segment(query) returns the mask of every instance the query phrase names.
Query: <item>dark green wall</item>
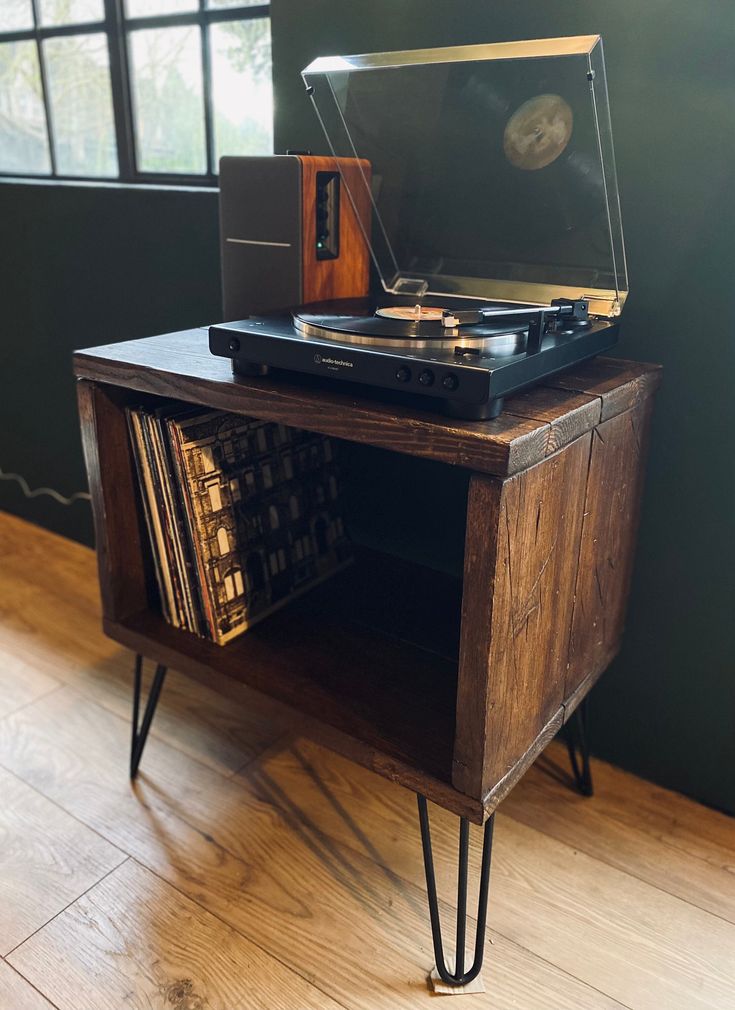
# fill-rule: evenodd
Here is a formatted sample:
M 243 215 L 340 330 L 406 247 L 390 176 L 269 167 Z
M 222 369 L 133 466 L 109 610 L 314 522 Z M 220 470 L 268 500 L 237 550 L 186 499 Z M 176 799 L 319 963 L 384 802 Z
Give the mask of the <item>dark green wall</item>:
M 597 753 L 653 779 L 735 813 L 735 673 L 731 611 L 734 600 L 733 471 L 730 437 L 734 419 L 730 389 L 735 373 L 735 338 L 730 300 L 735 261 L 732 245 L 735 219 L 733 104 L 735 100 L 735 22 L 730 1 L 702 5 L 674 2 L 492 2 L 485 0 L 378 0 L 272 0 L 277 148 L 322 146 L 297 73 L 314 55 L 596 32 L 604 35 L 632 292 L 624 316 L 621 355 L 662 362 L 667 370 L 658 400 L 635 578 L 623 653 L 593 694 L 594 747 Z M 69 366 L 70 350 L 76 347 L 195 325 L 217 316 L 219 308 L 216 202 L 214 194 L 50 186 L 0 186 L 0 274 L 4 327 L 0 345 L 0 467 L 22 470 L 32 481 L 72 490 L 83 483 Z M 63 509 L 44 499 L 27 503 L 15 489 L 0 482 L 0 506 L 88 542 L 91 528 L 86 504 Z
M 47 484 L 67 495 L 85 486 L 70 355 L 77 348 L 199 325 L 218 317 L 220 310 L 217 192 L 65 185 L 0 183 L 0 304 L 3 318 L 0 340 L 0 468 L 24 474 L 32 488 Z M 87 543 L 93 543 L 91 512 L 85 501 L 64 508 L 46 496 L 27 501 L 15 484 L 0 481 L 0 508 Z

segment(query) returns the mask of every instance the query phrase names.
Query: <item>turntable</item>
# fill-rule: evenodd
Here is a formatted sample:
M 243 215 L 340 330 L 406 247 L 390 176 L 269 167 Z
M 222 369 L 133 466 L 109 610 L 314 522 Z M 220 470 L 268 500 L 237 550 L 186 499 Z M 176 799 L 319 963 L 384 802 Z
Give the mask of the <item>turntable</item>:
M 244 232 L 261 222 L 258 234 L 233 237 L 230 219 L 222 212 L 225 304 L 247 310 L 249 316 L 210 327 L 211 353 L 232 358 L 234 372 L 253 376 L 276 368 L 365 385 L 460 417 L 483 419 L 498 415 L 505 396 L 614 346 L 628 288 L 602 47 L 599 36 L 581 37 L 318 59 L 302 75 L 332 155 L 326 158 L 294 155 L 262 159 L 225 159 L 267 178 L 296 160 L 300 184 L 292 215 L 300 224 L 294 233 L 267 229 L 290 203 L 274 191 L 272 215 L 265 212 L 268 194 L 241 183 L 239 198 L 254 201 L 238 226 Z M 292 296 L 269 294 L 269 277 L 299 274 Z M 222 207 L 238 203 L 226 186 L 233 165 L 222 176 Z

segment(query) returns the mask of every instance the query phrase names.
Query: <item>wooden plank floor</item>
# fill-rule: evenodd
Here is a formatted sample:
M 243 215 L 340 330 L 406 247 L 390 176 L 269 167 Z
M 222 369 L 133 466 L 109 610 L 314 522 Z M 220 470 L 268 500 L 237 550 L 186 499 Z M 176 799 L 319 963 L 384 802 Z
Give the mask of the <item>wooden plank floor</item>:
M 168 677 L 136 786 L 126 779 L 132 657 L 101 636 L 93 552 L 0 513 L 0 1010 L 209 1010 L 329 1008 L 399 1010 L 429 1005 L 426 980 L 432 957 L 414 796 L 300 737 L 298 721 L 264 699 L 245 693 L 241 707 L 173 672 Z M 462 997 L 469 1007 L 530 1010 L 678 1010 L 735 1010 L 735 821 L 595 761 L 596 796 L 588 801 L 570 791 L 563 751 L 553 744 L 501 807 L 496 828 L 483 994 Z M 444 914 L 451 921 L 456 860 L 456 819 L 433 808 L 435 854 Z M 472 829 L 472 871 L 478 872 L 480 831 Z

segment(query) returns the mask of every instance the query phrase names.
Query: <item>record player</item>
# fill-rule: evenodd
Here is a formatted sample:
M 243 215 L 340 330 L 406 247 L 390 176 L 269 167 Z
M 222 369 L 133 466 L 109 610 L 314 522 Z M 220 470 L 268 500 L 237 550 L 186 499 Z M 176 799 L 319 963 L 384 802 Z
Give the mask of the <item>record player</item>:
M 259 207 L 241 216 L 240 231 L 261 222 L 259 233 L 235 237 L 223 212 L 222 225 L 225 292 L 254 290 L 229 300 L 249 316 L 210 327 L 210 351 L 231 358 L 235 373 L 257 375 L 275 368 L 321 376 L 324 380 L 362 384 L 456 416 L 481 419 L 497 416 L 505 396 L 614 346 L 628 287 L 601 37 L 579 37 L 316 59 L 301 74 L 331 152 L 327 158 L 291 155 L 299 164 L 292 216 L 300 225 L 287 242 L 268 230 L 267 170 L 260 193 L 243 184 L 241 194 Z M 279 249 L 299 275 L 290 304 L 267 304 L 267 278 L 277 272 Z M 289 201 L 279 192 L 270 220 L 283 215 Z M 244 247 L 251 259 L 238 267 L 231 258 Z M 255 257 L 268 254 L 270 266 L 259 273 Z M 265 159 L 235 159 L 244 170 Z M 269 160 L 285 168 L 285 155 Z

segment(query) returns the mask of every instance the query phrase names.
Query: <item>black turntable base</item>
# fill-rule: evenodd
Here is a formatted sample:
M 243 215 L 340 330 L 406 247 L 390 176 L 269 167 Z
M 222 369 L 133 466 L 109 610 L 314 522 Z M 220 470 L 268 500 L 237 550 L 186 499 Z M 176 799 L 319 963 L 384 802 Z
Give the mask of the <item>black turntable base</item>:
M 607 319 L 588 319 L 586 302 L 558 300 L 549 306 L 529 306 L 447 299 L 422 299 L 418 305 L 407 299 L 384 300 L 360 299 L 306 305 L 289 314 L 255 317 L 209 327 L 211 353 L 232 359 L 234 373 L 248 375 L 265 374 L 269 368 L 284 369 L 418 396 L 425 407 L 468 419 L 489 419 L 501 412 L 503 397 L 610 348 L 617 340 L 618 324 Z

